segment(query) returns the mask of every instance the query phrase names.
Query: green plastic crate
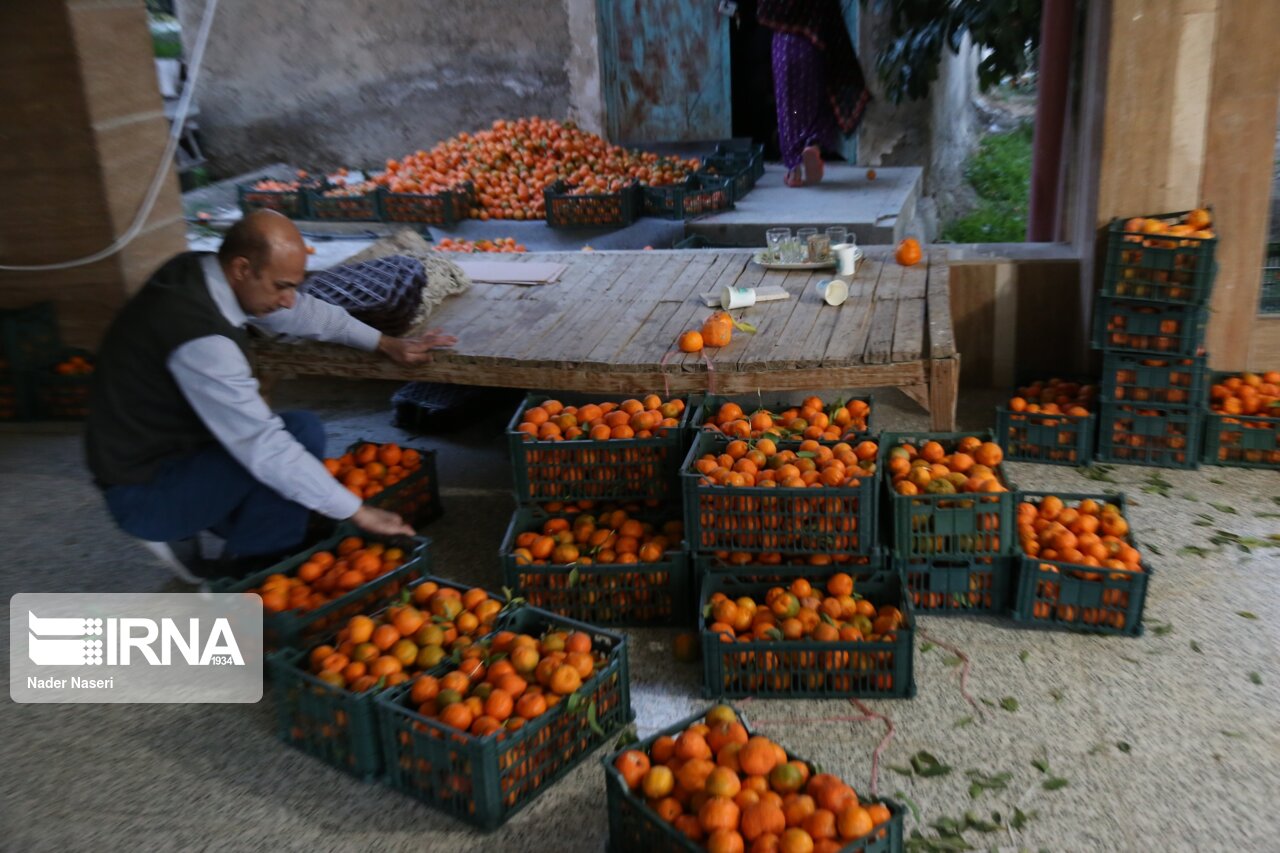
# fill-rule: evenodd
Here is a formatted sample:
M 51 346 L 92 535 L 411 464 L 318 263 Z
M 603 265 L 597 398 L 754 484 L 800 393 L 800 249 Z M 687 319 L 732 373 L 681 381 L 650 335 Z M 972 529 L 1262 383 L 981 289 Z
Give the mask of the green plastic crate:
M 640 202 L 638 185 L 630 184 L 615 192 L 576 195 L 571 193 L 572 187 L 564 181 L 558 180 L 544 189 L 544 206 L 547 225 L 552 228 L 620 228 L 632 224 L 639 215 Z
M 302 220 L 310 218 L 307 191 L 315 186 L 304 186 L 291 190 L 272 190 L 258 189 L 252 184 L 237 185 L 238 205 L 243 213 L 247 215 L 255 210 L 264 209 L 274 210 L 291 219 Z
M 710 433 L 696 434 L 680 475 L 683 482 L 686 541 L 694 552 L 726 552 L 805 554 L 871 554 L 878 544 L 878 474 L 862 478 L 859 485 L 815 488 L 759 487 L 732 487 L 703 484 L 704 477 L 694 469 L 694 462 L 706 453 L 720 453 L 730 440 Z
M 687 420 L 692 407 L 686 404 L 677 427 L 670 428 L 667 435 L 640 439 L 592 440 L 587 438 L 559 441 L 538 441 L 517 429 L 525 410 L 548 400 L 547 396 L 531 394 L 521 403 L 508 425 L 507 430 L 515 498 L 518 505 L 559 503 L 577 501 L 644 501 L 655 507 L 676 499 L 678 469 L 687 445 Z
M 649 563 L 601 563 L 562 565 L 519 564 L 513 554 L 517 534 L 531 530 L 537 531 L 550 516 L 534 508 L 524 507 L 515 511 L 499 552 L 505 586 L 534 606 L 590 624 L 613 626 L 687 625 L 691 623 L 694 600 L 687 554 L 680 544 L 667 550 L 661 561 Z
M 1109 225 L 1104 274 L 1103 295 L 1168 303 L 1203 305 L 1209 301 L 1217 268 L 1214 258 L 1218 238 L 1202 238 L 1187 236 L 1170 237 L 1163 235 L 1124 230 L 1125 219 L 1114 218 Z M 1181 220 L 1189 210 L 1144 217 L 1154 219 Z
M 729 179 L 733 190 L 733 199 L 735 204 L 743 199 L 754 187 L 759 178 L 763 173 L 763 145 L 754 145 L 747 149 L 732 149 L 719 144 L 714 153 L 704 159 L 699 173 L 715 179 Z
M 277 734 L 280 740 L 332 766 L 368 782 L 377 780 L 382 776 L 383 758 L 378 719 L 373 702 L 376 691 L 355 692 L 326 683 L 307 669 L 309 653 L 317 644 L 313 642 L 303 649 L 285 648 L 268 654 L 266 660 L 271 677 L 271 689 L 276 708 Z M 469 586 L 442 578 L 426 576 L 409 585 L 409 589 L 429 581 L 464 592 Z M 495 631 L 505 625 L 506 616 L 501 614 L 495 622 Z M 336 646 L 336 632 L 323 639 Z M 367 612 L 377 617 L 385 608 Z
M 850 443 L 855 443 L 868 439 L 875 440 L 874 420 L 875 416 L 874 395 L 852 395 L 848 397 L 838 397 L 836 402 L 827 403 L 824 410 L 829 416 L 837 407 L 859 399 L 869 406 L 866 429 L 852 432 L 840 440 Z M 731 400 L 727 397 L 706 394 L 699 400 L 689 419 L 690 430 L 702 431 L 706 423 L 711 420 L 722 405 Z M 742 404 L 742 408 L 748 416 L 762 409 L 772 414 L 798 407 L 777 402 L 765 407 L 762 400 L 757 403 Z M 784 438 L 778 437 L 775 443 L 784 444 L 799 443 L 805 439 L 798 437 Z M 715 436 L 720 434 L 717 430 L 706 429 Z M 824 439 L 823 443 L 829 444 L 833 443 Z
M 605 774 L 609 825 L 608 853 L 699 853 L 706 848 L 694 842 L 655 813 L 643 796 L 632 793 L 614 763 L 624 749 L 619 749 L 601 758 Z M 864 805 L 880 803 L 890 811 L 891 818 L 866 836 L 850 840 L 840 848 L 841 853 L 902 853 L 904 840 L 903 822 L 905 813 L 903 807 L 890 799 L 860 796 L 858 801 Z M 656 732 L 641 741 L 624 746 L 625 750 L 638 749 L 647 754 L 658 737 L 668 736 L 675 737 L 692 725 L 702 721 L 708 712 L 703 711 Z M 819 771 L 812 763 L 788 750 L 788 759 L 802 761 L 810 767 L 811 774 Z M 752 733 L 749 721 L 741 711 L 735 708 L 735 712 L 748 733 Z
M 1203 415 L 1201 408 L 1189 406 L 1158 406 L 1150 404 L 1118 404 L 1103 400 L 1100 413 L 1097 457 L 1100 461 L 1160 467 L 1194 469 L 1199 465 Z
M 1206 407 L 1204 413 L 1205 422 L 1201 461 L 1206 464 L 1235 467 L 1247 467 L 1280 470 L 1280 411 L 1273 417 L 1260 416 L 1228 415 L 1212 411 Z M 1238 373 L 1214 372 L 1210 381 L 1215 384 Z
M 1268 243 L 1267 254 L 1263 267 L 1263 275 L 1261 289 L 1260 312 L 1264 314 L 1275 314 L 1280 313 L 1280 243 Z
M 834 572 L 844 572 L 856 578 L 873 576 L 884 572 L 889 566 L 889 559 L 882 549 L 876 548 L 872 554 L 848 556 L 847 561 L 817 566 L 809 564 L 807 556 L 797 556 L 786 562 L 778 563 L 762 563 L 754 562 L 735 564 L 724 558 L 728 555 L 691 554 L 690 559 L 697 585 L 697 601 L 701 601 L 707 579 L 712 575 L 733 575 L 739 582 L 787 585 L 796 578 L 807 578 L 811 573 L 818 572 L 828 577 Z
M 1106 351 L 1122 351 L 1148 353 L 1160 356 L 1193 356 L 1202 354 L 1204 337 L 1209 311 L 1201 306 L 1143 302 L 1103 297 L 1099 297 L 1094 307 L 1093 336 L 1092 347 Z
M 54 363 L 60 349 L 60 342 L 54 302 L 40 302 L 24 308 L 0 310 L 0 420 L 29 420 L 38 414 L 37 383 L 35 373 Z
M 643 215 L 672 220 L 689 220 L 703 215 L 734 209 L 734 191 L 732 178 L 695 173 L 681 183 L 659 186 L 642 186 Z
M 905 617 L 905 627 L 897 629 L 894 641 L 861 642 L 797 640 L 734 641 L 709 630 L 710 618 L 702 615 L 715 593 L 721 592 L 733 599 L 746 595 L 762 602 L 769 589 L 779 584 L 742 581 L 730 573 L 714 573 L 704 577 L 700 598 L 700 638 L 703 668 L 702 694 L 707 697 L 814 698 L 909 698 L 915 695 L 914 664 L 914 614 L 901 576 L 892 571 L 855 580 L 855 593 L 879 606 L 886 603 L 898 607 Z M 817 586 L 839 570 L 809 571 L 803 575 Z
M 94 361 L 93 354 L 86 349 L 68 348 L 60 351 L 55 361 L 36 374 L 36 411 L 39 418 L 54 420 L 84 420 L 88 414 L 90 388 L 93 380 L 92 373 L 64 374 L 56 372 L 56 366 L 74 356 L 85 358 L 92 365 Z
M 896 568 L 904 577 L 915 611 L 932 615 L 945 615 L 971 613 L 1006 614 L 1011 604 L 1013 557 L 969 557 L 965 558 L 939 558 L 896 561 Z
M 1207 356 L 1157 357 L 1119 352 L 1105 352 L 1099 391 L 1102 398 L 1114 402 L 1166 405 L 1200 405 L 1207 399 L 1208 379 Z
M 411 555 L 401 566 L 354 589 L 309 612 L 288 610 L 272 614 L 264 613 L 263 637 L 265 648 L 272 649 L 290 646 L 309 646 L 319 637 L 333 633 L 352 615 L 371 612 L 390 602 L 411 582 L 428 574 L 430 570 L 430 540 L 424 538 L 384 537 L 368 534 L 345 521 L 333 536 L 290 558 L 242 579 L 224 578 L 210 580 L 211 591 L 222 593 L 247 592 L 258 587 L 272 574 L 291 575 L 314 554 L 320 551 L 333 551 L 346 536 L 360 536 L 366 543 L 377 542 L 404 548 Z
M 470 207 L 469 201 L 474 194 L 468 181 L 464 186 L 435 193 L 415 193 L 393 192 L 384 187 L 380 189 L 381 195 L 380 204 L 384 221 L 432 225 L 448 228 L 467 217 Z
M 444 514 L 440 498 L 436 464 L 438 451 L 421 448 L 405 448 L 414 450 L 420 455 L 421 463 L 418 469 L 405 476 L 402 480 L 365 500 L 368 505 L 399 514 L 415 530 L 428 524 Z M 378 444 L 377 442 L 360 439 L 348 446 L 344 452 L 349 454 L 365 443 Z
M 310 189 L 306 190 L 308 219 L 323 221 L 382 221 L 382 216 L 380 188 L 375 188 L 360 195 L 346 196 L 326 196 L 323 192 Z
M 1015 488 L 1000 465 L 995 468 L 996 476 L 1008 491 L 1002 493 L 901 495 L 893 491 L 889 477 L 884 480 L 889 509 L 890 548 L 897 559 L 1005 556 L 1013 552 Z M 949 433 L 884 433 L 880 447 L 880 470 L 885 471 L 891 449 L 905 443 L 920 446 L 929 441 L 938 441 L 949 454 L 961 438 L 972 436 L 984 441 L 995 441 L 990 430 L 981 432 Z
M 1017 558 L 1017 587 L 1011 616 L 1016 621 L 1030 627 L 1065 629 L 1080 632 L 1139 637 L 1144 631 L 1142 621 L 1148 582 L 1154 571 L 1143 556 L 1143 572 L 1104 569 L 1030 557 L 1020 553 Z M 1019 497 L 1025 502 L 1037 503 L 1049 494 L 1055 494 L 1068 506 L 1075 506 L 1085 499 L 1118 505 L 1128 519 L 1124 495 L 1086 494 L 1066 494 L 1046 492 L 1024 492 Z M 1125 539 L 1132 545 L 1131 536 Z
M 527 605 L 513 612 L 503 629 L 530 635 L 557 629 L 590 633 L 595 649 L 607 650 L 607 663 L 576 692 L 577 700 L 567 699 L 515 731 L 500 731 L 484 737 L 471 736 L 417 713 L 410 700 L 408 683 L 376 697 L 388 786 L 486 831 L 495 829 L 553 784 L 631 721 L 627 636 L 583 624 Z
M 1094 413 L 1084 416 L 1022 412 L 1017 412 L 1004 405 L 996 408 L 996 440 L 1004 452 L 1005 460 L 1037 463 L 1079 466 L 1088 464 L 1092 458 L 1097 424 Z

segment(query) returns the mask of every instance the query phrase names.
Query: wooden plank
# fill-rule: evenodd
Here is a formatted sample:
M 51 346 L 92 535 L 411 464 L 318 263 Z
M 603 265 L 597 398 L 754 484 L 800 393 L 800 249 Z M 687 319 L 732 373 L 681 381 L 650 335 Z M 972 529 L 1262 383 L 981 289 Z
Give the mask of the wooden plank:
M 764 278 L 773 280 L 777 274 L 782 276 L 780 284 L 791 296 L 787 301 L 755 306 L 747 310 L 744 319 L 756 326 L 756 335 L 743 335 L 740 343 L 738 333 L 730 351 L 719 355 L 718 360 L 726 363 L 725 369 L 739 370 L 752 369 L 769 362 L 774 352 L 781 352 L 792 342 L 787 336 L 786 330 L 797 312 L 804 314 L 810 310 L 804 305 L 805 294 L 812 276 L 809 271 L 794 271 L 790 272 L 770 271 Z
M 676 314 L 684 308 L 688 299 L 687 294 L 707 282 L 714 281 L 731 261 L 731 256 L 708 252 L 704 263 L 702 254 L 696 262 L 698 266 L 691 264 L 655 304 L 654 308 L 629 341 L 614 357 L 614 365 L 629 365 L 647 361 L 657 362 L 675 342 L 680 330 L 674 330 Z M 667 347 L 658 352 L 665 340 Z
M 819 351 L 820 342 L 811 336 L 822 309 L 832 310 L 818 294 L 814 286 L 816 282 L 827 276 L 810 274 L 800 281 L 797 303 L 781 332 L 773 337 L 773 344 L 766 354 L 755 354 L 754 363 L 768 363 L 778 369 L 795 369 L 805 357 L 806 353 Z M 753 363 L 752 361 L 744 359 L 743 366 Z
M 834 366 L 862 362 L 871 319 L 873 299 L 883 268 L 887 252 L 867 247 L 866 257 L 851 282 L 849 299 L 839 308 L 839 316 L 825 348 L 822 361 L 823 366 Z
M 927 312 L 930 356 L 934 358 L 947 357 L 955 352 L 955 338 L 951 320 L 950 267 L 947 250 L 934 248 L 930 252 L 930 260 L 927 291 Z
M 589 353 L 586 360 L 590 363 L 616 364 L 621 353 L 635 341 L 651 344 L 657 343 L 644 336 L 647 324 L 658 311 L 663 299 L 670 293 L 686 290 L 691 282 L 697 280 L 709 267 L 714 259 L 693 255 L 682 259 L 678 266 L 668 270 L 661 280 L 656 280 L 646 285 L 650 298 L 643 302 L 637 301 L 632 303 L 612 326 L 614 334 L 606 337 Z M 667 346 L 674 346 L 673 340 Z
M 925 298 L 909 298 L 899 300 L 889 360 L 895 362 L 916 360 L 920 358 L 923 350 L 923 332 L 925 323 L 926 303 Z
M 870 364 L 881 364 L 889 361 L 897 315 L 899 286 L 903 275 L 904 268 L 895 262 L 886 260 L 881 272 L 873 297 L 871 322 L 863 357 L 864 362 Z
M 830 306 L 823 303 L 818 309 L 818 316 L 807 336 L 806 347 L 795 361 L 794 367 L 798 369 L 810 369 L 819 367 L 823 364 L 827 349 L 835 329 L 849 303 L 848 299 L 840 306 Z
M 987 265 L 958 265 L 951 268 L 949 281 L 951 294 L 950 304 L 957 351 L 965 356 L 964 381 L 968 384 L 983 387 L 995 387 L 992 378 L 995 323 L 995 301 L 997 264 Z
M 922 261 L 912 266 L 902 268 L 902 277 L 898 285 L 898 297 L 905 299 L 924 298 L 926 294 L 929 269 L 933 261 L 931 252 L 926 249 Z
M 588 318 L 588 314 L 598 302 L 604 300 L 608 290 L 629 268 L 629 258 L 624 255 L 597 257 L 585 262 L 588 267 L 584 275 L 573 282 L 572 286 L 564 289 L 556 298 L 556 310 L 543 318 L 525 333 L 523 348 L 513 357 L 537 365 L 552 366 L 558 362 L 558 353 L 561 341 Z
M 935 359 L 928 362 L 930 369 L 929 380 L 931 427 L 934 431 L 955 431 L 960 371 L 960 356 L 956 355 L 949 358 Z

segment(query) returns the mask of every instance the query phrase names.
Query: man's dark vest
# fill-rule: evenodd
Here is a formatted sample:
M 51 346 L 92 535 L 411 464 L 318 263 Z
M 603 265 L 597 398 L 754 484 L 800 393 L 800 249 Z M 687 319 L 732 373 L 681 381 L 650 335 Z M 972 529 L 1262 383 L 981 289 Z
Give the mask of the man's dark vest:
M 209 293 L 200 261 L 206 253 L 186 253 L 176 256 L 157 271 L 127 303 L 113 321 L 98 352 L 86 429 L 88 466 L 100 486 L 148 483 L 162 463 L 203 447 L 216 440 L 183 395 L 166 364 L 171 353 L 186 342 L 211 335 L 221 335 L 234 341 L 248 357 L 246 331 L 231 324 L 221 313 Z

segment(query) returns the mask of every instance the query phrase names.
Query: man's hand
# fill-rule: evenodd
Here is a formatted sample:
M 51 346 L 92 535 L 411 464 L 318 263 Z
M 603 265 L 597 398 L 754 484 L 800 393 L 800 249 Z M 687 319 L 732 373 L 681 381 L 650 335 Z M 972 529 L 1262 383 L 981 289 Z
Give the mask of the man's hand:
M 432 349 L 446 348 L 455 344 L 457 340 L 454 336 L 442 334 L 440 329 L 431 330 L 416 338 L 397 338 L 381 335 L 377 349 L 396 363 L 404 365 L 412 365 L 430 362 Z
M 362 505 L 352 517 L 351 521 L 366 532 L 384 536 L 404 535 L 409 536 L 415 535 L 414 529 L 403 520 L 398 514 L 368 506 Z

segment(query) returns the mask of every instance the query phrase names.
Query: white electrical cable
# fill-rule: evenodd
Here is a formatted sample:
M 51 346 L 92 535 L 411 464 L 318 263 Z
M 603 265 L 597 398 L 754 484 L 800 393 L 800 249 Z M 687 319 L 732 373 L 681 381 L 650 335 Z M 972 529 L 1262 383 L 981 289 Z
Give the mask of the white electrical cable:
M 135 217 L 128 229 L 109 246 L 93 254 L 74 260 L 50 264 L 22 266 L 0 264 L 0 271 L 33 272 L 67 269 L 98 262 L 120 251 L 138 236 L 150 214 L 167 177 L 169 168 L 173 161 L 192 97 L 195 91 L 204 53 L 218 0 L 207 0 L 192 54 L 187 82 L 178 104 L 168 140 L 155 175 Z

